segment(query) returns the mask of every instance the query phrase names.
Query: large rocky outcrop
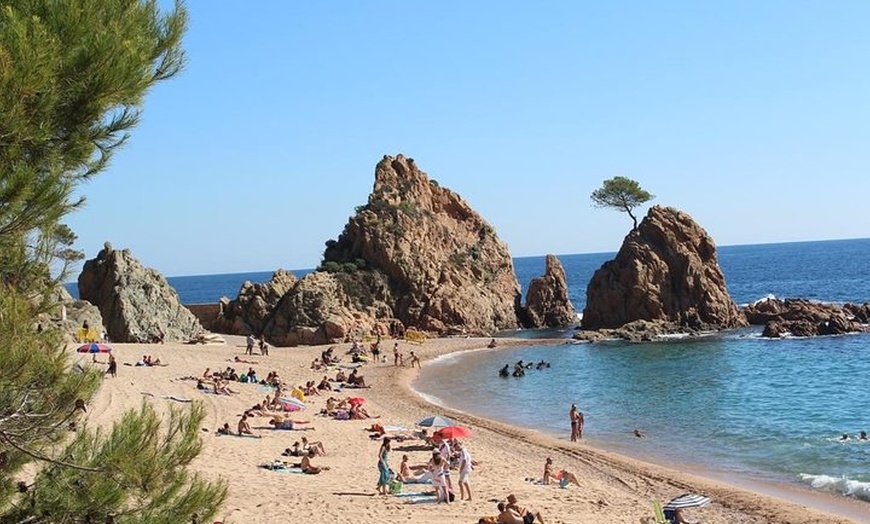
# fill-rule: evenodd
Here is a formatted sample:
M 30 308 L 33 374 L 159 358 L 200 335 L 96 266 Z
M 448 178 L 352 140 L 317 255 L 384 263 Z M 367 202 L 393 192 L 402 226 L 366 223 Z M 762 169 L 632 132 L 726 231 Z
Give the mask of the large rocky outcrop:
M 103 317 L 103 323 L 111 340 L 118 342 L 151 342 L 159 339 L 179 341 L 188 341 L 201 335 L 205 331 L 193 314 L 181 305 L 177 293 L 157 271 L 142 266 L 132 255 L 129 250 L 115 250 L 106 242 L 105 248 L 98 253 L 97 257 L 86 262 L 78 279 L 79 296 L 98 307 Z
M 281 269 L 274 272 L 269 282 L 264 284 L 247 281 L 241 286 L 238 296 L 233 300 L 222 299 L 221 314 L 212 323 L 212 330 L 221 333 L 244 335 L 252 333 L 258 335 L 262 332 L 273 310 L 278 304 L 283 296 L 297 283 L 298 279 L 289 271 Z
M 615 259 L 606 263 L 595 272 L 587 288 L 587 303 L 582 320 L 583 329 L 616 328 L 637 320 L 641 320 L 677 326 L 686 331 L 742 327 L 747 325 L 746 319 L 734 303 L 727 291 L 723 274 L 718 264 L 714 242 L 700 226 L 687 214 L 672 208 L 653 206 L 638 228 L 627 235 Z
M 376 168 L 374 187 L 366 205 L 360 207 L 350 219 L 337 241 L 330 241 L 324 254 L 323 268 L 333 271 L 344 269 L 384 274 L 393 299 L 391 315 L 406 325 L 441 334 L 489 334 L 502 329 L 516 328 L 520 291 L 507 246 L 498 238 L 492 227 L 457 194 L 440 186 L 417 167 L 412 159 L 399 155 L 395 157 L 385 156 Z
M 264 334 L 271 343 L 280 346 L 288 346 L 321 344 L 361 338 L 365 334 L 374 332 L 387 333 L 391 331 L 392 310 L 390 304 L 394 302 L 386 277 L 378 272 L 368 271 L 330 273 L 321 271 L 306 275 L 281 299 L 265 327 Z
M 521 313 L 521 322 L 525 328 L 556 327 L 569 325 L 577 321 L 576 313 L 569 297 L 566 275 L 563 266 L 555 255 L 549 254 L 546 257 L 546 267 L 544 275 L 531 280 L 526 300 L 526 304 Z
M 843 306 L 834 304 L 817 302 L 804 299 L 787 299 L 783 300 L 770 298 L 756 302 L 744 308 L 744 312 L 749 323 L 755 325 L 765 325 L 762 336 L 772 338 L 782 337 L 787 335 L 798 336 L 808 336 L 831 335 L 868 331 L 867 323 L 870 318 L 870 302 L 863 305 L 847 304 Z

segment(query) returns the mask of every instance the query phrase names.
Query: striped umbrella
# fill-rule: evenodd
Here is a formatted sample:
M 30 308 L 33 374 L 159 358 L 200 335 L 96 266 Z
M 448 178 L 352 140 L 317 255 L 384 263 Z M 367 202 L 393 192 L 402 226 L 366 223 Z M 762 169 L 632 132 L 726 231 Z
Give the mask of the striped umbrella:
M 77 350 L 80 353 L 108 353 L 112 351 L 112 348 L 104 344 L 94 343 L 91 343 L 80 346 Z
M 439 416 L 431 416 L 420 420 L 417 423 L 418 426 L 427 427 L 443 427 L 454 426 L 455 422 L 448 418 Z
M 685 508 L 702 507 L 710 503 L 711 499 L 708 497 L 692 493 L 687 493 L 673 499 L 665 505 L 662 509 L 671 511 Z

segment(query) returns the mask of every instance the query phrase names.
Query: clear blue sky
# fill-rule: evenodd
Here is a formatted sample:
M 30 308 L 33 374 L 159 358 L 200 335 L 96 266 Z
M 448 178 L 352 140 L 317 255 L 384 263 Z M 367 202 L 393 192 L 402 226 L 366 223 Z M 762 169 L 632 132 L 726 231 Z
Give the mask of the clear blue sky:
M 318 265 L 326 240 L 337 237 L 356 206 L 364 204 L 374 181 L 374 167 L 384 154 L 404 153 L 441 184 L 459 193 L 493 226 L 515 256 L 616 251 L 631 226 L 626 214 L 592 208 L 589 194 L 616 173 L 635 179 L 658 197 L 652 202 L 685 210 L 722 245 L 870 236 L 868 157 L 870 153 L 870 2 L 733 1 L 541 2 L 475 1 L 257 2 L 189 0 L 190 28 L 185 42 L 189 63 L 182 75 L 157 86 L 147 97 L 142 122 L 106 172 L 80 188 L 89 204 L 68 220 L 89 260 L 107 239 L 167 276 L 309 268 Z

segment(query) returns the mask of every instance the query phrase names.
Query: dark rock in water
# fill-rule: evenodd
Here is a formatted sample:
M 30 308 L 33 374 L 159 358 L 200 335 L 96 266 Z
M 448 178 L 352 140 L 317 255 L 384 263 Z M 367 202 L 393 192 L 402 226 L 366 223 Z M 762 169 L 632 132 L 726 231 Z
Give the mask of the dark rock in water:
M 577 322 L 576 312 L 569 298 L 567 281 L 564 269 L 556 256 L 549 253 L 546 257 L 546 267 L 544 275 L 531 280 L 526 300 L 526 304 L 521 313 L 521 322 L 525 328 L 555 327 L 566 326 Z
M 867 321 L 870 305 L 866 304 L 862 306 L 852 304 L 840 305 L 816 302 L 804 299 L 765 299 L 745 307 L 744 313 L 751 324 L 765 326 L 762 336 L 775 338 L 787 335 L 806 337 L 824 335 L 835 335 L 868 331 Z
M 118 342 L 154 342 L 159 340 L 188 341 L 204 333 L 204 329 L 194 315 L 181 304 L 178 295 L 162 275 L 155 270 L 143 267 L 132 255 L 129 250 L 113 250 L 111 244 L 107 243 L 95 258 L 86 262 L 78 279 L 79 296 L 97 306 L 102 314 L 104 325 L 111 340 Z
M 221 313 L 212 324 L 212 330 L 219 333 L 242 335 L 253 334 L 258 335 L 263 332 L 273 310 L 288 291 L 297 283 L 298 279 L 290 272 L 278 268 L 267 283 L 263 284 L 246 281 L 241 287 L 237 298 L 231 301 L 223 299 Z
M 412 159 L 399 155 L 395 157 L 385 156 L 376 168 L 374 187 L 366 205 L 359 207 L 337 240 L 328 242 L 322 267 L 330 272 L 347 271 L 377 272 L 384 275 L 395 302 L 388 304 L 392 310 L 390 314 L 405 325 L 440 334 L 490 334 L 498 330 L 517 328 L 520 289 L 507 246 L 498 238 L 494 229 L 457 194 L 440 186 L 417 167 Z
M 587 303 L 582 320 L 582 329 L 616 328 L 638 320 L 678 327 L 680 331 L 689 332 L 741 327 L 747 325 L 746 319 L 734 303 L 727 291 L 724 276 L 718 263 L 715 244 L 706 232 L 687 214 L 672 208 L 653 206 L 637 229 L 627 235 L 615 259 L 606 263 L 595 272 L 587 288 Z

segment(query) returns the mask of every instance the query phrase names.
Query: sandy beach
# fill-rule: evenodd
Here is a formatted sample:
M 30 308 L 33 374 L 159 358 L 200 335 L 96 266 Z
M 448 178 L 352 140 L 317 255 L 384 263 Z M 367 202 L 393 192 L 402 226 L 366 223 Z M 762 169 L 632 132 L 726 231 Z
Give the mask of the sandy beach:
M 754 484 L 751 478 L 728 483 L 647 463 L 520 428 L 430 405 L 409 388 L 417 370 L 392 365 L 392 339 L 381 342 L 387 363 L 367 363 L 359 369 L 370 389 L 345 389 L 340 397 L 363 396 L 367 410 L 376 420 L 337 420 L 319 414 L 329 394 L 306 398 L 307 410 L 291 414 L 294 420 L 310 421 L 311 431 L 271 430 L 266 416 L 251 419 L 252 430 L 263 438 L 217 436 L 215 430 L 226 422 L 234 429 L 242 413 L 270 393 L 259 385 L 235 383 L 230 386 L 239 393 L 231 396 L 200 393 L 188 377 L 200 377 L 207 367 L 216 370 L 230 366 L 241 372 L 252 366 L 260 378 L 275 370 L 289 386 L 335 376 L 336 370 L 315 372 L 309 366 L 325 347 L 271 348 L 269 356 L 245 357 L 244 337 L 226 336 L 226 345 L 142 344 L 111 344 L 119 364 L 117 378 L 107 377 L 90 407 L 87 425 L 107 426 L 125 411 L 149 402 L 162 412 L 185 404 L 169 397 L 203 402 L 209 413 L 203 424 L 204 449 L 192 468 L 209 478 L 227 480 L 230 496 L 218 517 L 228 522 L 269 523 L 289 518 L 303 522 L 399 523 L 411 522 L 476 523 L 480 517 L 497 515 L 496 502 L 514 493 L 522 506 L 540 511 L 547 523 L 638 523 L 653 516 L 652 500 L 666 501 L 688 491 L 712 497 L 711 505 L 686 512 L 691 520 L 712 524 L 755 523 L 831 523 L 870 522 L 870 507 L 866 503 L 789 487 Z M 428 415 L 450 416 L 474 432 L 465 442 L 478 466 L 471 475 L 472 501 L 458 501 L 450 504 L 436 503 L 423 493 L 432 491 L 431 485 L 405 484 L 402 497 L 376 495 L 378 439 L 369 439 L 371 423 L 416 430 L 415 422 Z M 302 437 L 325 444 L 326 456 L 313 458 L 314 464 L 331 468 L 318 475 L 265 470 L 258 465 L 272 461 Z M 484 347 L 489 339 L 432 339 L 420 345 L 399 341 L 400 350 L 406 355 L 412 350 L 425 361 L 447 353 Z M 556 466 L 575 473 L 582 487 L 545 486 L 527 479 L 540 479 L 547 456 L 552 457 Z M 410 464 L 424 464 L 432 454 L 416 441 L 395 442 L 388 461 L 396 471 L 403 453 L 410 455 Z M 144 354 L 160 359 L 167 366 L 133 367 Z M 336 355 L 349 363 L 348 343 L 336 346 Z M 105 369 L 105 364 L 91 364 L 91 355 L 76 355 L 73 360 Z M 498 339 L 501 346 L 528 344 L 528 340 Z M 256 364 L 232 363 L 234 356 L 255 360 Z

